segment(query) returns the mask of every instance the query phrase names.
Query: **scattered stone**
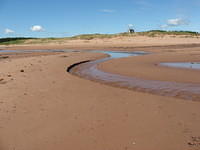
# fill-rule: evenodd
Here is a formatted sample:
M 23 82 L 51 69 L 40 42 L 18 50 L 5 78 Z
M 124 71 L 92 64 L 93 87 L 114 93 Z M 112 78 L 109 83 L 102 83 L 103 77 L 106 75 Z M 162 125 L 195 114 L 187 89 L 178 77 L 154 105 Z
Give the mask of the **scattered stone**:
M 11 77 L 13 76 L 9 74 L 6 76 Z
M 65 56 L 60 56 L 64 58 L 65 58 L 69 56 L 63 55 Z
M 0 84 L 6 84 L 7 82 L 2 78 L 0 78 Z
M 192 136 L 191 139 L 192 137 L 192 141 L 196 142 L 200 142 L 200 137 L 196 137 Z
M 21 72 L 25 72 L 22 68 L 20 71 Z
M 200 146 L 200 137 L 198 136 L 192 136 L 191 139 L 190 143 L 189 141 L 188 144 L 189 146 L 193 146 L 198 147 Z
M 192 146 L 196 144 L 189 142 L 188 141 L 188 145 Z
M 6 84 L 7 82 L 2 78 L 0 78 L 0 84 Z
M 0 59 L 5 59 L 9 58 L 9 56 L 1 56 Z
M 137 142 L 132 142 L 132 145 L 135 145 L 136 143 Z

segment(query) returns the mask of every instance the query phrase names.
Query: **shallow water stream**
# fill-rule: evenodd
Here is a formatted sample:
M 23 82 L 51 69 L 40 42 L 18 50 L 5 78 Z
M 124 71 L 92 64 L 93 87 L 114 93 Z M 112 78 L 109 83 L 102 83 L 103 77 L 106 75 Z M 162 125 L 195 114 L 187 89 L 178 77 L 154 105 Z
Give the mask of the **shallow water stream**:
M 200 84 L 184 83 L 180 83 L 167 81 L 147 80 L 139 78 L 134 77 L 130 77 L 122 75 L 115 74 L 103 71 L 98 69 L 98 64 L 112 59 L 123 58 L 133 56 L 138 56 L 146 54 L 147 53 L 141 52 L 130 52 L 132 53 L 124 52 L 123 52 L 101 51 L 99 52 L 104 53 L 110 55 L 110 57 L 94 61 L 83 63 L 84 64 L 79 63 L 79 65 L 73 67 L 70 71 L 70 73 L 86 79 L 97 81 L 112 85 L 112 86 L 121 87 L 138 91 L 146 92 L 158 95 L 174 97 L 176 97 L 188 100 L 194 100 L 199 101 L 200 99 Z M 96 51 L 94 52 L 98 52 L 100 51 Z
M 188 100 L 193 100 L 200 101 L 200 84 L 184 83 L 180 83 L 167 81 L 147 80 L 139 78 L 125 76 L 102 71 L 103 70 L 99 70 L 97 66 L 101 63 L 107 61 L 114 59 L 130 57 L 135 56 L 139 56 L 147 54 L 148 53 L 142 52 L 125 52 L 103 51 L 97 51 L 93 50 L 95 51 L 85 51 L 87 52 L 104 53 L 109 55 L 110 57 L 105 58 L 103 59 L 92 61 L 86 61 L 75 64 L 68 68 L 68 70 L 71 74 L 87 79 L 111 85 L 113 86 L 131 89 L 138 91 L 146 92 L 158 95 L 176 97 Z M 74 50 L 28 50 L 24 51 L 18 50 L 1 50 L 0 53 L 19 53 L 42 52 L 74 52 Z M 173 67 L 182 67 L 189 68 L 200 69 L 199 67 L 199 63 L 197 64 L 193 63 L 164 63 L 160 65 L 163 65 Z

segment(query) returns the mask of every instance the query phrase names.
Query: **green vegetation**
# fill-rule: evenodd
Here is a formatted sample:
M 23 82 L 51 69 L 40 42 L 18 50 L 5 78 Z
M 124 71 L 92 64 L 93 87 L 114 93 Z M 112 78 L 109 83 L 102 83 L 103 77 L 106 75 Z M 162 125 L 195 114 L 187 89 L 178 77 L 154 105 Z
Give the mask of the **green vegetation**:
M 25 43 L 26 40 L 31 39 L 37 39 L 35 38 L 28 38 L 20 37 L 18 38 L 0 38 L 0 44 L 3 45 L 8 45 L 17 44 L 21 44 Z
M 157 36 L 172 35 L 176 36 L 180 35 L 185 36 L 192 36 L 190 37 L 200 36 L 200 34 L 198 32 L 186 31 L 172 31 L 156 30 L 152 30 L 144 32 L 139 32 L 133 33 L 131 34 L 126 32 L 122 33 L 114 34 L 87 34 L 79 35 L 72 37 L 66 39 L 79 39 L 86 40 L 99 39 L 110 38 L 127 36 L 132 37 L 130 36 L 135 36 L 139 35 L 144 36 L 151 36 L 149 37 Z
M 86 34 L 69 37 L 61 38 L 23 38 L 25 37 L 19 38 L 0 38 L 0 45 L 7 45 L 26 44 L 34 44 L 49 43 L 53 42 L 60 43 L 66 42 L 69 40 L 75 40 L 79 39 L 82 40 L 86 40 L 88 41 L 94 39 L 106 39 L 118 37 L 125 37 L 142 36 L 156 37 L 157 36 L 165 36 L 167 35 L 172 36 L 191 37 L 200 37 L 200 33 L 196 32 L 188 31 L 173 31 L 155 30 L 150 30 L 152 31 L 140 32 L 133 33 L 131 34 L 126 32 L 122 33 L 114 34 L 97 34 L 99 33 L 93 34 Z
M 153 36 L 166 35 L 171 35 L 178 36 L 176 35 L 188 36 L 192 36 L 190 37 L 195 36 L 199 36 L 200 34 L 198 32 L 188 31 L 172 31 L 158 30 L 149 30 L 151 31 L 143 32 L 138 33 L 141 35 Z
M 111 38 L 117 35 L 113 34 L 101 34 L 95 33 L 97 34 L 86 34 L 74 36 L 68 39 L 78 39 L 91 40 L 96 38 L 100 39 L 107 38 Z

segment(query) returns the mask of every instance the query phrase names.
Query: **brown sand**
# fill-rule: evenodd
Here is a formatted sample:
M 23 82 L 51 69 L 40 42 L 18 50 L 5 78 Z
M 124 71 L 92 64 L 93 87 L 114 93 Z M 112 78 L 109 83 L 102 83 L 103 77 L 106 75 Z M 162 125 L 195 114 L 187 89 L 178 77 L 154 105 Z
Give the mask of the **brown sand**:
M 171 67 L 165 67 L 160 65 L 160 63 L 167 62 L 200 62 L 200 49 L 197 51 L 193 49 L 190 49 L 190 51 L 177 52 L 159 53 L 142 56 L 125 58 L 117 59 L 105 62 L 99 65 L 100 69 L 105 71 L 110 72 L 117 74 L 122 74 L 128 76 L 132 76 L 140 78 L 143 78 L 151 80 L 172 81 L 178 82 L 193 83 L 200 83 L 200 77 L 199 79 L 200 70 L 179 68 L 179 69 Z
M 66 73 L 66 68 L 71 64 L 85 60 L 99 58 L 105 56 L 102 54 L 97 54 L 91 53 L 68 53 L 53 55 L 27 57 L 23 57 L 16 59 L 4 59 L 0 61 L 0 132 L 0 150 L 53 150 L 57 149 L 61 150 L 130 150 L 134 149 L 145 150 L 193 150 L 200 149 L 200 103 L 173 98 L 159 96 L 116 88 L 79 78 Z M 146 56 L 116 60 L 102 64 L 98 67 L 106 71 L 149 79 L 183 82 L 192 82 L 199 83 L 198 75 L 200 71 L 193 71 L 185 69 L 175 69 L 154 65 L 159 62 L 166 61 L 199 61 L 199 48 L 195 46 L 188 51 L 188 45 L 184 50 L 183 46 L 161 47 L 154 49 L 157 53 Z M 90 49 L 97 48 L 96 45 L 90 45 Z M 39 48 L 31 46 L 30 49 Z M 38 46 L 42 49 L 46 46 Z M 108 45 L 104 44 L 102 49 Z M 146 49 L 152 51 L 151 47 Z M 52 48 L 50 45 L 45 48 Z M 180 44 L 189 44 L 184 42 Z M 106 48 L 110 49 L 111 45 Z

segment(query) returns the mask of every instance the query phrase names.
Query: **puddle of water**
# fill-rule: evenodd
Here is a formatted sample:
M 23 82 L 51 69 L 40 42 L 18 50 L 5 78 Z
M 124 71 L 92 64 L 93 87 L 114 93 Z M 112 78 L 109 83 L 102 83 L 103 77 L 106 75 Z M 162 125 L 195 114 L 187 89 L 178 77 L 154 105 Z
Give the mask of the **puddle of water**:
M 133 56 L 137 56 L 147 54 L 146 52 L 141 52 L 143 51 L 137 52 L 127 52 L 113 51 L 99 51 L 95 50 L 90 52 L 102 53 L 107 54 L 110 56 L 109 59 L 126 58 L 127 57 Z
M 200 62 L 177 62 L 173 63 L 161 63 L 161 65 L 171 67 L 185 68 L 190 69 L 200 69 Z

